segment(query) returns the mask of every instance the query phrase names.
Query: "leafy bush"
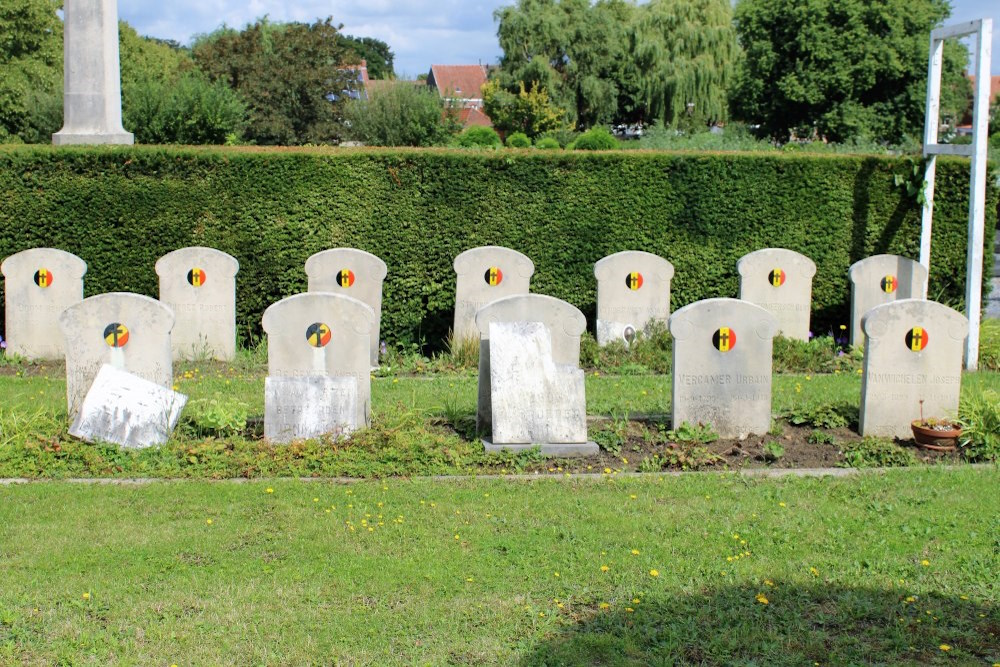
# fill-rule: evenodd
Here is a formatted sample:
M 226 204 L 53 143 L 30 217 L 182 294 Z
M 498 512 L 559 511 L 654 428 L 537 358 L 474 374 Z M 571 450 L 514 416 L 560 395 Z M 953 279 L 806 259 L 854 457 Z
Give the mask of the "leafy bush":
M 128 105 L 123 107 L 123 121 L 125 126 L 133 130 L 136 142 L 150 144 L 223 144 L 234 137 L 239 137 L 246 123 L 247 107 L 238 95 L 222 81 L 209 82 L 205 76 L 197 72 L 191 72 L 172 82 L 150 79 L 133 83 L 128 90 Z
M 695 425 L 685 421 L 678 426 L 666 433 L 665 436 L 668 442 L 685 443 L 710 443 L 718 440 L 719 436 L 714 430 L 710 424 L 704 424 L 700 423 Z
M 613 341 L 603 346 L 598 345 L 595 337 L 587 331 L 581 338 L 581 365 L 590 370 L 626 375 L 655 373 L 666 374 L 671 370 L 672 339 L 665 324 L 657 320 L 648 325 L 644 331 L 638 332 L 631 345 L 627 345 L 625 341 Z
M 813 405 L 797 406 L 785 416 L 789 423 L 798 426 L 809 426 L 815 428 L 829 429 L 849 426 L 857 417 L 857 410 L 855 406 L 845 403 L 836 404 L 826 403 L 820 403 Z
M 480 126 L 472 126 L 460 133 L 453 142 L 453 145 L 462 148 L 493 148 L 500 147 L 502 143 L 500 138 L 496 131 L 491 128 Z
M 245 402 L 225 399 L 201 399 L 189 402 L 184 413 L 185 418 L 193 428 L 196 435 L 203 436 L 230 437 L 240 435 L 246 430 L 249 408 Z
M 346 103 L 344 109 L 345 125 L 349 138 L 375 146 L 430 146 L 444 144 L 459 131 L 460 125 L 453 110 L 445 108 L 439 95 L 423 86 L 418 87 L 408 82 L 384 83 L 372 92 L 370 98 L 353 100 Z
M 580 135 L 573 143 L 572 150 L 613 150 L 619 148 L 619 142 L 605 127 L 594 127 Z
M 959 412 L 959 421 L 962 427 L 962 435 L 960 439 L 961 452 L 965 458 L 974 461 L 993 461 L 1000 460 L 1000 393 L 994 390 L 986 390 L 978 394 L 971 394 L 963 399 Z
M 886 439 L 867 437 L 860 441 L 849 445 L 844 450 L 844 464 L 848 467 L 859 468 L 882 467 L 902 467 L 916 465 L 919 461 L 912 451 Z
M 535 145 L 537 149 L 546 150 L 562 149 L 557 139 L 550 136 L 539 138 Z
M 561 148 L 567 148 L 581 134 L 571 129 L 561 129 L 544 132 L 536 137 L 536 146 L 539 141 L 547 139 L 555 139 Z
M 863 360 L 863 349 L 859 347 L 851 348 L 846 345 L 846 333 L 844 338 L 838 340 L 830 336 L 820 336 L 807 341 L 788 338 L 780 335 L 775 337 L 773 349 L 773 368 L 775 372 L 824 373 L 837 371 L 846 372 L 854 371 L 860 368 Z
M 531 145 L 531 141 L 525 133 L 521 132 L 515 132 L 508 136 L 506 142 L 506 147 L 517 148 L 529 148 Z
M 769 441 L 763 445 L 762 449 L 765 460 L 769 462 L 773 462 L 779 460 L 784 455 L 785 451 L 784 447 L 779 443 L 775 441 Z
M 669 468 L 685 470 L 698 470 L 724 461 L 723 458 L 713 453 L 703 446 L 686 443 L 674 443 L 665 447 L 662 454 L 655 454 L 642 460 L 639 465 L 639 470 L 643 472 L 655 472 Z

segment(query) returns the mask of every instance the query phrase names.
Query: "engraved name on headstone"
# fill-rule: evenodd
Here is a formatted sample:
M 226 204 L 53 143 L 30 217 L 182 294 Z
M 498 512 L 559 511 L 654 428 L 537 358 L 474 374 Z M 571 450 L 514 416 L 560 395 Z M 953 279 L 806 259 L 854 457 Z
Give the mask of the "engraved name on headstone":
M 867 258 L 854 263 L 849 270 L 849 279 L 851 283 L 851 345 L 863 345 L 861 322 L 864 315 L 876 306 L 904 299 L 924 299 L 926 294 L 928 275 L 926 268 L 918 262 L 904 257 L 883 254 Z
M 379 366 L 380 323 L 382 306 L 383 282 L 387 274 L 386 264 L 378 257 L 365 251 L 349 248 L 334 248 L 314 254 L 307 259 L 305 267 L 308 278 L 308 291 L 337 293 L 357 299 L 369 305 L 375 314 L 375 323 L 371 338 L 371 366 L 375 367 Z
M 90 297 L 66 309 L 59 318 L 59 328 L 65 342 L 68 411 L 71 419 L 75 418 L 82 402 L 102 365 L 108 364 L 120 370 L 126 371 L 166 388 L 172 388 L 171 332 L 175 319 L 173 311 L 160 301 L 141 295 L 130 293 L 108 293 Z
M 693 303 L 675 312 L 669 320 L 669 329 L 674 339 L 673 347 L 672 424 L 675 429 L 685 422 L 710 424 L 722 438 L 743 438 L 750 434 L 765 434 L 771 426 L 772 345 L 778 322 L 774 316 L 759 306 L 738 299 L 716 298 Z
M 597 301 L 597 342 L 602 346 L 614 340 L 626 340 L 626 331 L 641 332 L 653 321 L 662 321 L 665 325 L 670 313 L 670 286 L 674 271 L 672 264 L 658 255 L 639 251 L 622 251 L 603 258 L 594 265 L 594 274 L 598 282 Z
M 466 250 L 454 259 L 454 269 L 457 275 L 455 312 L 452 333 L 454 341 L 476 340 L 480 335 L 476 325 L 476 313 L 482 307 L 500 298 L 528 293 L 531 275 L 535 272 L 533 262 L 523 254 L 507 248 L 496 246 L 488 246 Z
M 769 248 L 756 251 L 743 256 L 737 263 L 737 269 L 740 275 L 740 299 L 758 305 L 774 315 L 778 321 L 778 332 L 788 338 L 809 341 L 812 286 L 812 279 L 816 272 L 815 262 L 804 255 L 787 249 Z
M 235 276 L 239 269 L 239 262 L 229 254 L 215 249 L 202 247 L 189 247 L 170 252 L 156 261 L 155 270 L 159 278 L 159 299 L 174 310 L 177 322 L 171 335 L 174 359 L 192 359 L 205 357 L 228 361 L 236 358 L 235 302 Z
M 65 356 L 64 342 L 58 328 L 58 319 L 64 309 L 83 300 L 83 277 L 88 269 L 86 263 L 77 256 L 57 249 L 39 248 L 20 252 L 5 259 L 0 267 L 5 279 L 5 313 L 7 353 L 19 355 L 28 359 L 59 359 Z
M 954 418 L 958 413 L 964 344 L 968 331 L 968 321 L 963 315 L 941 304 L 921 299 L 906 299 L 878 306 L 868 311 L 862 321 L 863 330 L 866 335 L 860 419 L 860 435 L 911 438 L 910 423 L 921 417 L 921 404 L 924 418 Z

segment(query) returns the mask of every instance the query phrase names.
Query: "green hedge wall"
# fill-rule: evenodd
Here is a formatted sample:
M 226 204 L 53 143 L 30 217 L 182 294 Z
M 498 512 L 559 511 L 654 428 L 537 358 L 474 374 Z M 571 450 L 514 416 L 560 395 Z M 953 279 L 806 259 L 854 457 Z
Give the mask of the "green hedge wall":
M 672 296 L 674 309 L 701 298 L 738 295 L 737 259 L 747 252 L 766 247 L 787 247 L 811 257 L 819 267 L 814 283 L 814 330 L 821 332 L 847 321 L 849 310 L 848 266 L 860 258 L 886 252 L 917 258 L 920 232 L 919 205 L 892 182 L 894 174 L 910 173 L 910 162 L 885 157 L 637 152 L 577 153 L 434 150 L 115 148 L 12 147 L 0 150 L 0 258 L 31 247 L 51 246 L 78 254 L 87 262 L 86 295 L 118 290 L 157 296 L 156 258 L 189 244 L 216 247 L 238 257 L 238 327 L 244 342 L 259 336 L 260 315 L 271 302 L 306 289 L 305 260 L 310 254 L 330 247 L 353 246 L 379 255 L 390 268 L 384 289 L 383 336 L 397 342 L 440 345 L 451 323 L 455 280 L 451 261 L 462 250 L 491 243 L 524 251 L 537 265 L 531 290 L 571 301 L 593 320 L 597 290 L 591 265 L 602 256 L 625 249 L 645 250 L 667 257 L 676 267 Z M 939 159 L 930 295 L 957 306 L 964 292 L 968 187 L 967 162 Z M 990 185 L 987 248 L 992 247 L 999 190 Z

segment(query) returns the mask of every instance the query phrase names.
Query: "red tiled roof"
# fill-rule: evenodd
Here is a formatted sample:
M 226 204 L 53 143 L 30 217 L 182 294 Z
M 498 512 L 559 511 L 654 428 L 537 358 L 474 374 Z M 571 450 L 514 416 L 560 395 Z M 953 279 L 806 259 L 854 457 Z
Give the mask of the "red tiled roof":
M 486 67 L 479 65 L 432 65 L 428 80 L 428 85 L 436 87 L 442 97 L 457 99 L 478 99 L 482 97 L 481 89 L 487 79 L 487 72 Z
M 478 108 L 472 107 L 468 107 L 460 109 L 458 118 L 462 125 L 463 129 L 472 126 L 477 126 L 492 127 L 492 123 L 490 118 Z
M 1000 94 L 1000 75 L 991 77 L 989 99 L 991 105 L 996 99 L 998 94 Z M 974 75 L 969 75 L 968 78 L 974 87 L 976 78 Z

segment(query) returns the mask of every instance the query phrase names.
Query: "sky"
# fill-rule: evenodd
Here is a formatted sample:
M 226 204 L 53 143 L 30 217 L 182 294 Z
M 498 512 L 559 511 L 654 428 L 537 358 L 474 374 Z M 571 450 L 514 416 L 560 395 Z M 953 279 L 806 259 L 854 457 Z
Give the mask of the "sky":
M 395 69 L 398 76 L 414 78 L 419 74 L 428 72 L 432 64 L 492 64 L 497 62 L 501 54 L 497 40 L 493 11 L 499 7 L 514 4 L 513 0 L 291 0 L 173 0 L 163 3 L 146 0 L 118 0 L 120 16 L 143 35 L 174 40 L 188 45 L 195 35 L 211 32 L 223 24 L 239 29 L 265 15 L 275 22 L 295 21 L 309 22 L 332 15 L 334 23 L 342 23 L 344 34 L 373 37 L 387 42 L 395 55 Z M 949 24 L 991 16 L 994 26 L 992 73 L 1000 76 L 1000 2 L 996 0 L 952 0 L 953 11 Z

